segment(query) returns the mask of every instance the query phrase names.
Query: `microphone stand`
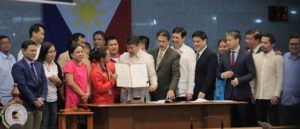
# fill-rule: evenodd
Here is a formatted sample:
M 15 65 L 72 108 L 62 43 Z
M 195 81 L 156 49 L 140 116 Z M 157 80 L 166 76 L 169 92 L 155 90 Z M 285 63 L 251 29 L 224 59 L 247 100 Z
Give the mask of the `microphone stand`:
M 149 88 L 150 87 L 150 82 L 148 79 L 147 83 L 149 86 L 149 87 L 146 86 L 144 90 L 144 93 L 142 98 L 141 99 L 143 100 L 140 100 L 144 103 L 146 103 L 146 96 L 147 92 L 149 92 L 149 97 L 148 95 L 150 102 L 151 100 Z M 147 89 L 148 87 L 148 90 Z
M 192 115 L 190 118 L 190 129 L 193 129 L 194 128 L 193 123 L 195 121 Z

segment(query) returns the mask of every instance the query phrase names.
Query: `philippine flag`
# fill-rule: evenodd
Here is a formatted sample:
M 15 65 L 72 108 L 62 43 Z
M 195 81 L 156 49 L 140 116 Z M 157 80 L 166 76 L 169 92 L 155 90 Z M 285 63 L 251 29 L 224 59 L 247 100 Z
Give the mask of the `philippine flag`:
M 57 5 L 43 4 L 43 22 L 46 28 L 46 34 L 45 41 L 50 41 L 54 43 L 59 54 L 60 53 L 66 50 L 68 37 L 73 33 L 79 32 L 85 34 L 88 42 L 92 44 L 92 36 L 94 32 L 99 30 L 103 31 L 108 35 L 115 35 L 118 39 L 120 50 L 121 53 L 125 51 L 125 41 L 127 37 L 131 34 L 131 0 L 75 0 L 76 6 L 64 5 Z

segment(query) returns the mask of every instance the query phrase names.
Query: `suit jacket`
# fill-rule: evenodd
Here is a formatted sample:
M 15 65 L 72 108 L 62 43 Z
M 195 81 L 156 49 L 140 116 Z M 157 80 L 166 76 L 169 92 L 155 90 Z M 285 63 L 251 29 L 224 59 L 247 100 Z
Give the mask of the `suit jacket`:
M 193 99 L 197 99 L 198 97 L 199 92 L 201 92 L 205 93 L 205 99 L 213 100 L 214 93 L 215 87 L 216 74 L 217 64 L 217 57 L 216 53 L 212 52 L 210 49 L 206 48 L 203 52 L 200 57 L 197 61 L 196 63 L 195 78 L 195 86 L 194 90 Z
M 262 52 L 262 48 L 260 46 L 254 54 L 258 54 L 258 53 Z M 246 48 L 247 51 L 250 51 L 249 48 Z
M 43 68 L 43 64 L 37 61 L 35 61 L 35 70 L 37 74 L 37 78 L 34 74 L 36 73 L 31 72 L 31 66 L 27 63 L 25 59 L 23 59 L 14 64 L 12 70 L 12 75 L 14 79 L 15 83 L 19 84 L 18 85 L 19 90 L 21 94 L 20 98 L 23 100 L 23 104 L 28 111 L 36 110 L 38 108 L 36 108 L 34 103 L 37 98 L 42 98 L 46 100 L 48 90 L 47 85 L 47 79 Z
M 225 92 L 225 99 L 236 99 L 234 100 L 248 99 L 252 97 L 251 88 L 250 89 L 250 84 L 249 82 L 255 77 L 256 73 L 256 71 L 253 59 L 252 54 L 244 49 L 240 48 L 234 65 L 231 65 L 230 58 L 230 51 L 228 51 L 222 55 L 221 54 L 220 63 L 218 67 L 217 74 L 217 78 L 221 79 L 221 74 L 226 71 L 230 70 L 234 72 L 234 76 L 226 81 Z M 231 84 L 231 80 L 235 78 L 236 77 L 237 77 L 239 84 L 235 87 L 234 88 Z
M 169 47 L 166 51 L 161 61 L 160 60 L 160 64 L 156 65 L 159 49 L 157 49 L 149 53 L 153 56 L 158 80 L 158 85 L 157 90 L 153 93 L 151 94 L 152 100 L 157 100 L 166 99 L 166 97 L 168 90 L 173 90 L 175 94 L 176 93 L 177 87 L 179 81 L 180 75 L 180 68 L 179 64 L 180 56 L 176 51 Z

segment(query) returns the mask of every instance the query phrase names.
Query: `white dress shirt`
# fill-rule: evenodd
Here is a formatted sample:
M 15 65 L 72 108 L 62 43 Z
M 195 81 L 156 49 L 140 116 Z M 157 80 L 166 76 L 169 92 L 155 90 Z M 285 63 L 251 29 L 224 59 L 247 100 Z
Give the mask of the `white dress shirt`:
M 157 77 L 155 69 L 154 61 L 153 56 L 141 50 L 139 50 L 139 52 L 134 56 L 129 56 L 131 55 L 127 52 L 126 52 L 120 56 L 120 58 L 119 63 L 134 64 L 146 64 L 147 68 L 148 77 L 150 81 L 151 86 L 152 84 L 157 86 Z M 136 96 L 144 96 L 146 97 L 146 101 L 150 101 L 149 91 L 148 88 L 129 88 L 125 89 L 122 89 L 121 94 L 121 102 L 125 102 L 133 100 L 133 97 Z
M 234 50 L 230 50 L 230 52 L 234 51 L 234 56 L 235 56 L 235 58 L 234 61 L 236 61 L 240 49 L 240 46 L 238 45 L 237 48 L 234 49 Z M 231 55 L 230 55 L 231 56 Z M 231 57 L 230 58 L 231 58 Z
M 201 51 L 197 52 L 196 56 L 198 56 L 197 59 L 199 59 L 204 51 L 205 49 L 206 51 L 207 46 L 205 46 Z M 197 63 L 197 60 L 196 61 Z
M 166 51 L 167 51 L 169 47 L 166 48 L 166 49 L 162 51 L 163 50 L 159 50 L 159 52 L 157 58 L 157 67 L 161 61 L 162 60 L 164 56 Z M 161 55 L 162 53 L 160 61 L 159 60 L 160 53 Z
M 38 78 L 36 69 L 34 63 L 36 62 L 34 61 L 30 61 L 26 58 L 24 58 L 25 60 L 28 64 L 31 69 L 32 67 L 31 63 L 32 65 L 33 63 L 33 67 L 35 74 L 35 76 Z
M 119 56 L 115 57 L 111 57 L 112 60 L 117 63 L 119 62 Z
M 57 101 L 57 88 L 55 84 L 48 79 L 49 77 L 54 76 L 58 76 L 58 69 L 57 65 L 53 62 L 52 61 L 49 65 L 47 62 L 43 62 L 43 65 L 45 73 L 46 79 L 47 77 L 48 91 L 46 101 L 49 102 L 53 102 Z
M 193 49 L 183 44 L 180 49 L 176 49 L 173 47 L 171 47 L 181 55 L 180 60 L 180 77 L 178 85 L 177 96 L 180 97 L 186 97 L 186 93 L 193 94 L 194 86 L 195 73 L 196 59 L 196 55 Z
M 259 54 L 257 53 L 260 47 L 260 43 L 253 51 L 252 55 L 254 56 L 255 54 Z M 249 50 L 251 51 L 250 48 Z
M 280 93 L 282 89 L 283 81 L 283 61 L 282 56 L 278 55 L 277 56 L 273 50 L 266 54 L 264 52 L 260 52 L 260 53 L 255 55 L 254 57 L 254 61 L 256 69 L 256 75 L 254 91 L 256 100 L 257 99 L 264 99 L 269 100 L 274 96 L 280 96 Z

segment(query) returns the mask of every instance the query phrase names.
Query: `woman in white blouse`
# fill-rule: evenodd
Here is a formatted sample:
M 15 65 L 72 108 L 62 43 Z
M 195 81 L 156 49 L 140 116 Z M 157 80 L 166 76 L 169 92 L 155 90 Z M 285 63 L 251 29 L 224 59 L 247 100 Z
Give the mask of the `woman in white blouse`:
M 45 74 L 48 80 L 47 82 L 48 86 L 48 92 L 44 107 L 43 108 L 43 116 L 42 120 L 41 129 L 56 129 L 57 127 L 57 114 L 57 91 L 58 87 L 62 86 L 62 75 L 61 70 L 58 64 L 54 62 L 55 57 L 56 55 L 56 51 L 55 47 L 52 43 L 46 42 L 42 44 L 38 61 L 42 62 L 44 67 Z

